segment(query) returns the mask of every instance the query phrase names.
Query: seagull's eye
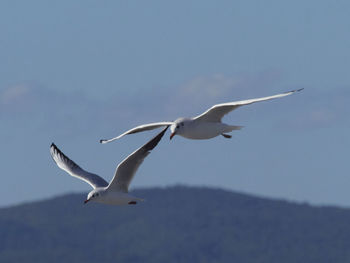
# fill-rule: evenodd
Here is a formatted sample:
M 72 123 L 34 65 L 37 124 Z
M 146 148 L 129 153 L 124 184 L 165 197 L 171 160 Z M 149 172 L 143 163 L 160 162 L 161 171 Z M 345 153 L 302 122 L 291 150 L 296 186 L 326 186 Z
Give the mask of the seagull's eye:
M 177 125 L 176 128 L 179 128 L 179 125 Z

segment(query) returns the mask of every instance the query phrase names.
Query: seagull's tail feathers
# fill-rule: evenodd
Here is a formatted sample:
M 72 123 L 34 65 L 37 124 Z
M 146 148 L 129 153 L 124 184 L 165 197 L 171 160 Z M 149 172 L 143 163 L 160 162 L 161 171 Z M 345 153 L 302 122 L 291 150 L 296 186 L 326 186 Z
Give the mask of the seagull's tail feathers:
M 238 130 L 240 130 L 245 127 L 243 126 L 238 126 L 232 125 L 234 126 L 231 125 L 227 128 L 231 129 L 228 131 Z

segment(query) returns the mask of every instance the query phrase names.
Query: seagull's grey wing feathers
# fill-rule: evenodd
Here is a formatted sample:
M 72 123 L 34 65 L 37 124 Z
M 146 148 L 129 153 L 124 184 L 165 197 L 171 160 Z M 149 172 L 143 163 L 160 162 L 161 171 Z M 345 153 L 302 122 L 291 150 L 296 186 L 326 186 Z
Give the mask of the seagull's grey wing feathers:
M 138 126 L 129 130 L 118 136 L 111 139 L 105 140 L 107 139 L 102 139 L 101 138 L 100 143 L 107 143 L 118 139 L 128 134 L 131 134 L 154 129 L 165 126 L 169 126 L 173 124 L 173 122 L 158 122 L 154 123 L 151 123 Z
M 108 187 L 109 188 L 125 192 L 128 192 L 128 188 L 130 183 L 134 176 L 137 170 L 144 160 L 148 155 L 152 149 L 154 149 L 161 139 L 168 128 L 168 125 L 165 129 L 143 146 L 138 149 L 131 154 L 119 164 L 117 168 L 114 176 Z
M 194 119 L 197 120 L 209 122 L 220 122 L 223 117 L 223 116 L 241 106 L 251 104 L 257 102 L 269 100 L 284 97 L 292 94 L 295 92 L 303 90 L 301 89 L 297 89 L 299 90 L 294 90 L 280 94 L 264 97 L 258 98 L 239 101 L 217 104 L 213 106 L 209 109 L 200 115 L 195 117 Z
M 99 176 L 98 175 L 87 172 L 81 168 L 74 162 L 71 160 L 64 154 L 61 151 L 54 143 L 52 143 L 50 148 L 50 152 L 53 159 L 58 166 L 60 168 L 68 173 L 72 176 L 82 180 L 86 182 L 92 186 L 93 188 L 100 187 L 104 187 L 108 185 L 108 184 L 104 179 Z

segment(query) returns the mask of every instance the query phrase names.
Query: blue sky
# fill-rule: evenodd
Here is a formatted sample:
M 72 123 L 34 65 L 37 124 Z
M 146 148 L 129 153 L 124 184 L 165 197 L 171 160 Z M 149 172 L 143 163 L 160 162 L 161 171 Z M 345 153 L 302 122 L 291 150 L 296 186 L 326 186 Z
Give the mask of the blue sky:
M 349 138 L 350 60 L 349 1 L 204 1 L 64 1 L 52 3 L 45 1 L 4 1 L 0 3 L 0 131 L 3 188 L 0 200 L 0 206 L 40 199 L 69 192 L 90 191 L 89 185 L 70 177 L 56 167 L 49 155 L 49 146 L 53 141 L 70 157 L 85 169 L 99 174 L 108 180 L 112 178 L 116 165 L 131 152 L 151 138 L 155 131 L 126 137 L 119 141 L 106 145 L 97 143 L 100 138 L 114 136 L 135 125 L 151 121 L 172 120 L 180 116 L 195 116 L 216 103 L 271 95 L 297 88 L 306 88 L 303 92 L 281 99 L 240 108 L 224 118 L 224 122 L 246 126 L 243 130 L 234 133 L 231 140 L 220 138 L 204 141 L 191 141 L 177 136 L 170 143 L 167 136 L 146 160 L 132 183 L 132 188 L 183 184 L 212 186 L 269 197 L 321 204 L 350 205 L 348 166 Z

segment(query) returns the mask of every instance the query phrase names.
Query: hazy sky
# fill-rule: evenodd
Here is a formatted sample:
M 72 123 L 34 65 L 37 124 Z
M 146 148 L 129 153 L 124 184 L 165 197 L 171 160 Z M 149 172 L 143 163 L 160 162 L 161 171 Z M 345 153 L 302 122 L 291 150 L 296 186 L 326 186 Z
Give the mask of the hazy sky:
M 99 145 L 98 139 L 114 136 L 138 124 L 153 121 L 172 120 L 180 116 L 195 116 L 216 103 L 271 95 L 297 88 L 306 88 L 303 92 L 278 100 L 242 107 L 223 118 L 226 123 L 246 126 L 243 130 L 234 132 L 231 141 L 221 137 L 204 141 L 188 140 L 177 136 L 169 143 L 169 133 L 142 165 L 132 184 L 132 188 L 181 184 L 213 186 L 262 196 L 321 204 L 332 204 L 350 206 L 350 177 L 349 173 L 350 95 L 350 1 L 189 1 L 95 1 L 89 0 L 65 1 L 11 1 L 0 2 L 0 148 L 3 187 L 0 196 L 0 206 L 40 199 L 69 192 L 90 192 L 90 185 L 69 176 L 55 166 L 49 154 L 49 145 L 54 142 L 72 159 L 85 169 L 99 174 L 108 180 L 112 179 L 116 164 L 155 135 L 156 131 L 128 136 L 119 141 L 105 145 Z

